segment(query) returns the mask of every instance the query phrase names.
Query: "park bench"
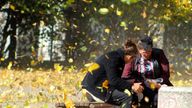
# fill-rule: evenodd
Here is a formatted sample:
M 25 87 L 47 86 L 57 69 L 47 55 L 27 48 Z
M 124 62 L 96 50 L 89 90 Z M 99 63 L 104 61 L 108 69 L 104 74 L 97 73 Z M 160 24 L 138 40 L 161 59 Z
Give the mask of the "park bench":
M 81 103 L 75 103 L 75 108 L 118 108 L 120 107 L 116 106 L 110 104 L 98 102 L 85 102 Z M 56 108 L 65 108 L 65 104 L 63 103 L 58 103 L 54 106 L 56 106 Z
M 158 98 L 158 108 L 192 108 L 192 87 L 161 87 L 159 91 Z

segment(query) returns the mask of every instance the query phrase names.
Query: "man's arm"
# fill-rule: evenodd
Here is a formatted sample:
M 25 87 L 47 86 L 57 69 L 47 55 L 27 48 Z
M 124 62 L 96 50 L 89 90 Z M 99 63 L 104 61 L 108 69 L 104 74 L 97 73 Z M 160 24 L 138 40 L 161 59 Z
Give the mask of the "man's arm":
M 169 64 L 168 60 L 165 55 L 163 51 L 162 49 L 159 55 L 159 61 L 162 71 L 162 76 L 161 76 L 163 79 L 163 83 L 161 84 L 165 84 L 171 86 L 172 85 L 169 80 L 170 75 L 169 68 Z
M 107 72 L 107 77 L 109 81 L 109 84 L 117 89 L 121 90 L 128 89 L 130 90 L 132 85 L 131 83 L 127 82 L 125 81 L 127 80 L 121 79 L 121 76 L 119 76 L 119 68 L 118 70 L 119 63 L 118 65 L 119 61 L 118 60 L 110 59 L 108 59 L 105 64 L 106 74 Z

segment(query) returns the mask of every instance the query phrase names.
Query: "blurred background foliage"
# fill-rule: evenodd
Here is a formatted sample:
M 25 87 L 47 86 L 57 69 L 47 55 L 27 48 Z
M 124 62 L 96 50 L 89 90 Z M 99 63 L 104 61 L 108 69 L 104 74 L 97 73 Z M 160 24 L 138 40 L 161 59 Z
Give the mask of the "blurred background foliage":
M 154 46 L 164 49 L 172 67 L 180 73 L 184 74 L 191 75 L 192 47 L 191 41 L 192 27 L 192 5 L 191 0 L 109 0 L 34 0 L 1 0 L 0 5 L 0 50 L 1 66 L 16 67 L 22 68 L 39 67 L 45 66 L 50 67 L 55 67 L 54 63 L 59 63 L 64 66 L 70 66 L 74 68 L 81 67 L 85 64 L 94 60 L 98 56 L 103 53 L 121 47 L 122 43 L 128 38 L 136 40 L 145 35 L 148 35 L 152 37 L 154 42 Z

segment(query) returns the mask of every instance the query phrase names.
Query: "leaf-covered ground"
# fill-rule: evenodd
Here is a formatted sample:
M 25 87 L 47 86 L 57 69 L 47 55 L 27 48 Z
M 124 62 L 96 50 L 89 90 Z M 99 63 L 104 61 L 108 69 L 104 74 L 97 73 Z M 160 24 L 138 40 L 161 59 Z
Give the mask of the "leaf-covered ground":
M 26 107 L 30 104 L 43 102 L 52 103 L 65 102 L 68 106 L 72 106 L 74 101 L 75 102 L 80 102 L 87 101 L 84 94 L 81 89 L 81 81 L 83 78 L 85 74 L 84 70 L 75 70 L 74 68 L 70 68 L 61 70 L 60 66 L 55 66 L 55 70 L 32 70 L 34 69 L 20 70 L 0 69 L 0 103 L 6 103 L 11 107 L 8 103 L 20 102 L 24 102 Z M 172 83 L 176 86 L 192 86 L 192 79 L 190 79 L 191 75 L 185 76 L 178 72 L 171 74 L 171 79 Z

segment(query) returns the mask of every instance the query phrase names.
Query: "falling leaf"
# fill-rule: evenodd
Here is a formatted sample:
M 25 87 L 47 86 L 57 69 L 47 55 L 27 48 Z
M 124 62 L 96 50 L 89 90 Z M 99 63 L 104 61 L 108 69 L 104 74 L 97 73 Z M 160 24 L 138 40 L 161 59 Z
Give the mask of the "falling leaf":
M 134 29 L 134 31 L 139 30 L 141 29 L 137 26 L 135 26 Z
M 126 103 L 123 103 L 121 106 L 121 108 L 125 108 Z
M 106 27 L 105 32 L 109 34 L 110 33 L 110 29 L 108 27 L 107 29 Z
M 0 61 L 4 61 L 6 59 L 2 58 L 1 57 Z
M 130 91 L 127 89 L 125 89 L 124 92 L 125 93 L 129 96 L 131 96 L 132 95 Z
M 11 4 L 10 7 L 10 9 L 15 10 L 15 6 Z
M 94 63 L 87 63 L 83 65 L 86 67 L 88 67 L 92 65 Z
M 11 70 L 12 65 L 12 61 L 11 63 L 10 61 L 7 67 L 7 69 Z
M 113 8 L 114 8 L 114 4 L 111 4 L 110 7 Z
M 155 90 L 155 84 L 152 82 L 151 83 L 150 81 L 149 86 L 152 90 Z
M 97 9 L 98 8 L 94 7 L 94 11 L 97 11 Z
M 87 91 L 84 89 L 82 89 L 82 93 L 84 97 L 86 97 Z
M 153 42 L 158 42 L 158 37 L 157 36 L 153 38 Z
M 73 24 L 73 27 L 75 28 L 79 27 L 77 25 Z
M 50 87 L 50 91 L 54 91 L 55 90 L 55 86 L 51 85 Z
M 81 51 L 86 52 L 87 51 L 87 47 L 85 46 L 81 47 L 81 49 L 80 47 Z
M 147 102 L 149 102 L 149 98 L 145 96 L 144 98 L 145 102 L 149 103 Z
M 127 26 L 125 22 L 123 21 L 121 21 L 120 24 L 121 27 L 126 27 Z
M 38 61 L 41 62 L 43 62 L 43 56 L 41 55 L 38 56 Z
M 158 4 L 156 3 L 152 6 L 156 8 L 158 7 Z
M 122 11 L 119 11 L 117 8 L 116 13 L 118 16 L 122 16 Z
M 75 105 L 74 104 L 72 100 L 67 100 L 63 103 L 65 103 L 66 108 L 74 108 Z
M 103 92 L 103 87 L 96 87 L 102 92 Z
M 56 63 L 55 65 L 54 63 L 54 69 L 58 72 L 62 70 L 63 69 L 63 65 L 62 67 L 61 65 Z
M 21 13 L 24 14 L 25 13 L 24 10 L 21 10 Z
M 144 19 L 147 17 L 146 10 L 145 8 L 144 10 L 141 14 Z
M 32 65 L 30 66 L 34 66 L 38 63 L 34 60 L 32 60 L 30 64 Z
M 31 25 L 35 26 L 37 25 L 37 24 L 36 22 Z
M 109 84 L 108 80 L 106 80 L 102 83 L 102 87 L 108 89 L 110 87 L 108 86 Z
M 106 8 L 100 8 L 99 11 L 100 14 L 104 15 L 108 13 L 110 11 Z
M 92 3 L 92 0 L 82 0 L 86 3 Z
M 183 75 L 179 72 L 176 72 L 178 76 L 182 76 Z
M 73 63 L 73 59 L 71 58 L 69 58 L 68 61 L 69 63 Z
M 40 27 L 44 27 L 45 25 L 44 21 L 42 19 L 40 22 Z
M 88 67 L 88 71 L 92 73 L 92 71 L 93 71 L 99 68 L 101 66 L 99 64 L 95 63 L 92 64 L 92 65 Z

